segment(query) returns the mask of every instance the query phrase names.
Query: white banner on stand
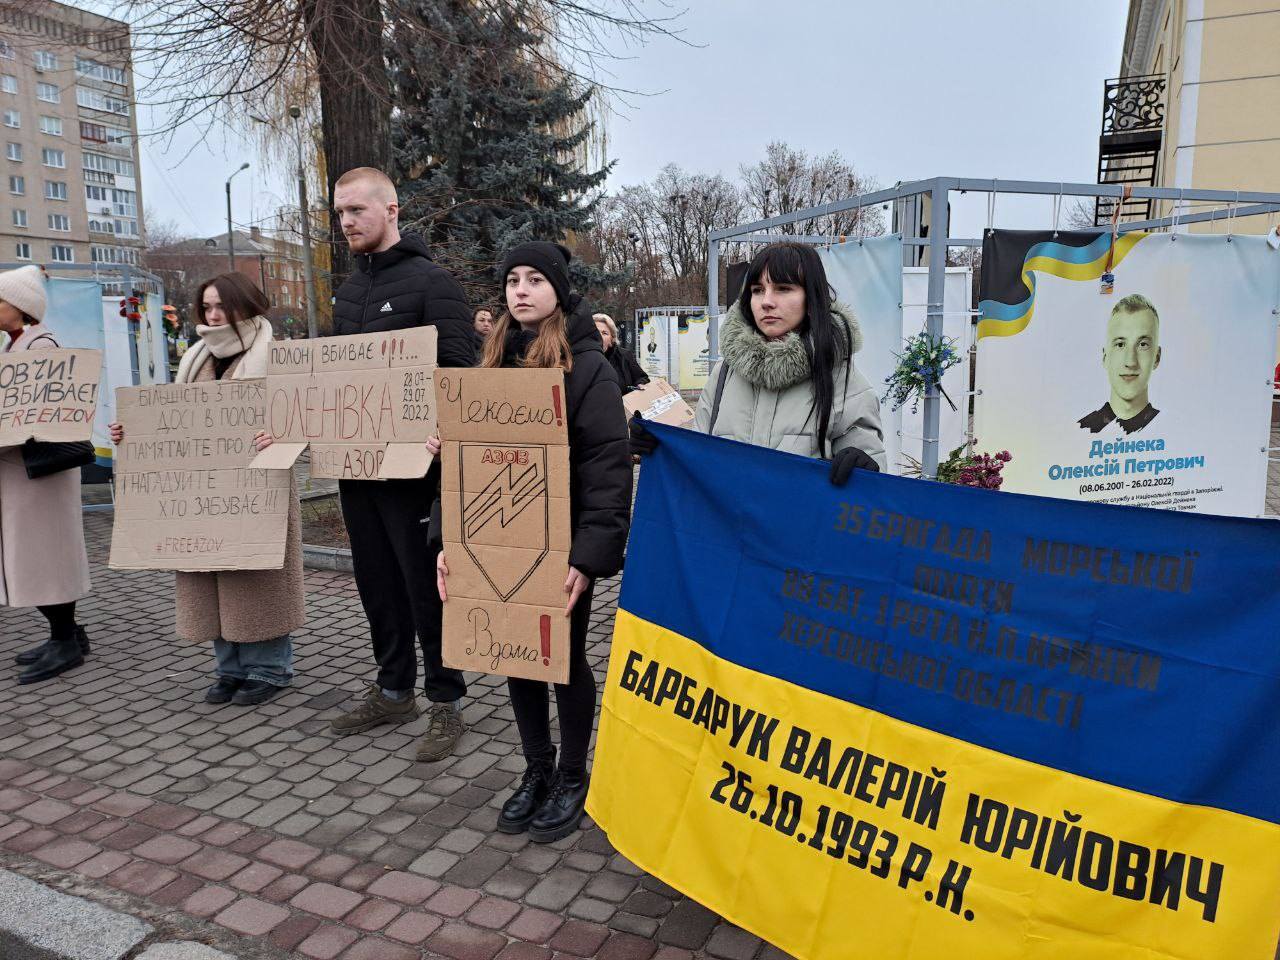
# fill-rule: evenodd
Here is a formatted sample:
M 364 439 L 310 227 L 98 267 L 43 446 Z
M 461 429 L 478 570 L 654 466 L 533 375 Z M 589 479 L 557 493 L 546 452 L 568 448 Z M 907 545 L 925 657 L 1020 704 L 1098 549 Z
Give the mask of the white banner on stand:
M 1280 251 L 1269 248 L 1264 237 L 1122 233 L 1112 249 L 1111 233 L 994 231 L 985 238 L 978 338 L 976 434 L 985 450 L 1009 449 L 1014 459 L 1004 468 L 1005 490 L 1095 502 L 1254 517 L 1263 512 L 1280 278 Z M 1107 273 L 1114 277 L 1109 291 L 1102 281 Z

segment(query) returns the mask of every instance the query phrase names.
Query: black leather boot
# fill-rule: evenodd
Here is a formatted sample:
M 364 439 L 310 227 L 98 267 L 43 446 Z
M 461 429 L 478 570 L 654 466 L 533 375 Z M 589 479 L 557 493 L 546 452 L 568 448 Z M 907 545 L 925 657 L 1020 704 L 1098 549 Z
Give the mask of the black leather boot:
M 49 641 L 22 652 L 15 656 L 15 661 L 18 665 L 27 666 L 38 661 L 49 646 Z M 77 625 L 75 629 L 81 653 L 87 656 L 90 652 L 90 641 L 82 626 Z
M 584 771 L 568 773 L 562 770 L 557 773 L 543 804 L 529 823 L 528 830 L 530 840 L 539 843 L 549 843 L 569 835 L 576 830 L 584 813 L 589 784 L 589 778 Z
M 45 681 L 84 664 L 85 658 L 81 648 L 81 630 L 77 627 L 68 634 L 52 638 L 46 645 L 39 658 L 18 675 L 17 683 L 22 685 Z
M 523 832 L 539 810 L 550 791 L 555 769 L 555 756 L 554 750 L 548 759 L 529 759 L 526 770 L 518 787 L 502 808 L 497 821 L 497 831 L 514 835 Z

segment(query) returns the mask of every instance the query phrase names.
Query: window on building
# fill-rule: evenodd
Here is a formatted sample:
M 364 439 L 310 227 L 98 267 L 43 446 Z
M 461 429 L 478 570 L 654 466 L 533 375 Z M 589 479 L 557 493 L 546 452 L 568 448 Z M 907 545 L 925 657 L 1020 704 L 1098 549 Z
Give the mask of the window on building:
M 51 247 L 51 260 L 55 262 L 71 263 L 74 262 L 74 249 L 69 245 L 52 244 Z
M 28 226 L 27 213 L 25 209 L 19 209 L 15 208 L 12 212 L 12 222 L 14 227 L 20 227 L 24 228 Z
M 66 182 L 58 181 L 45 181 L 45 198 L 53 200 L 68 200 L 68 195 L 67 186 Z
M 31 248 L 28 242 L 18 241 L 15 246 L 15 258 L 18 260 L 31 260 Z
M 136 218 L 137 214 L 136 192 L 127 190 L 115 189 L 112 192 L 112 211 L 115 215 Z
M 84 169 L 133 178 L 135 169 L 132 161 L 102 154 L 85 151 L 83 155 Z
M 34 56 L 35 67 L 39 70 L 58 70 L 58 57 L 53 53 L 48 51 L 36 50 Z
M 77 104 L 82 107 L 125 116 L 129 116 L 130 110 L 128 101 L 117 97 L 113 97 L 94 89 L 77 86 L 76 90 Z
M 0 76 L 0 92 L 11 94 L 16 94 L 18 91 L 18 82 L 16 76 L 6 74 Z
M 46 116 L 41 116 L 40 121 L 40 125 L 41 133 L 53 136 L 63 136 L 63 122 L 61 118 Z
M 49 167 L 56 168 L 66 168 L 65 151 L 61 149 L 49 148 L 42 148 L 42 164 Z
M 48 225 L 50 230 L 62 232 L 69 232 L 71 228 L 69 216 L 64 214 L 48 214 Z
M 48 83 L 39 82 L 37 85 L 37 99 L 45 102 L 56 103 L 60 103 L 60 91 L 57 85 Z
M 9 193 L 20 196 L 25 194 L 25 177 L 18 175 L 9 175 Z
M 5 110 L 3 116 L 4 126 L 12 128 L 21 128 L 21 119 L 20 112 L 16 110 Z
M 6 158 L 11 161 L 17 162 L 21 162 L 23 158 L 22 153 L 22 145 L 18 143 L 8 142 L 6 150 Z
M 76 70 L 79 75 L 120 85 L 126 85 L 126 75 L 123 69 L 85 58 L 76 56 Z
M 137 249 L 121 247 L 93 245 L 91 249 L 91 259 L 94 263 L 113 264 L 125 264 L 136 265 L 138 261 Z
M 14 48 L 8 41 L 0 39 L 0 59 L 14 60 L 16 55 Z
M 132 237 L 136 238 L 140 236 L 136 220 L 120 219 L 114 219 L 112 222 L 115 234 L 119 236 Z

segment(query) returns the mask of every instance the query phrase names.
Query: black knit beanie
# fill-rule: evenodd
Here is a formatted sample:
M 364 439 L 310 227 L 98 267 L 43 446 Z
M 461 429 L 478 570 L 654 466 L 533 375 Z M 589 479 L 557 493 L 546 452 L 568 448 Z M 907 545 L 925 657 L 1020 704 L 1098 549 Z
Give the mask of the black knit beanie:
M 568 272 L 568 266 L 573 254 L 561 244 L 547 241 L 533 241 L 517 245 L 507 252 L 502 260 L 500 282 L 504 288 L 510 271 L 517 266 L 533 267 L 545 276 L 555 290 L 558 302 L 562 309 L 567 310 L 571 291 L 571 284 Z

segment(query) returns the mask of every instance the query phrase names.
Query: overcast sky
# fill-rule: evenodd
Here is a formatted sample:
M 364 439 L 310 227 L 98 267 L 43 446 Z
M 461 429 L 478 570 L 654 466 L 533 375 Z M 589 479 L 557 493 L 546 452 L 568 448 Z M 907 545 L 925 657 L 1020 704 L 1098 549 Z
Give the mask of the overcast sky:
M 1103 80 L 1118 73 L 1127 6 L 1123 0 L 1073 0 L 1071 4 L 990 0 L 692 0 L 679 25 L 689 45 L 665 38 L 626 52 L 628 58 L 608 64 L 615 86 L 649 92 L 620 107 L 608 123 L 608 155 L 617 162 L 609 184 L 614 187 L 648 179 L 667 163 L 735 178 L 739 165 L 762 157 L 765 145 L 776 138 L 816 154 L 835 150 L 882 185 L 940 175 L 1006 179 L 1095 182 Z M 190 131 L 164 149 L 158 141 L 143 142 L 143 187 L 148 214 L 193 235 L 210 235 L 225 230 L 224 178 L 244 160 L 254 164 L 234 181 L 234 218 L 239 225 L 263 220 L 295 194 L 285 172 L 267 170 L 249 145 L 230 135 L 203 141 Z M 1000 199 L 995 214 L 1001 226 L 1048 226 L 1052 199 Z M 985 196 L 953 200 L 954 235 L 976 235 L 988 220 Z

